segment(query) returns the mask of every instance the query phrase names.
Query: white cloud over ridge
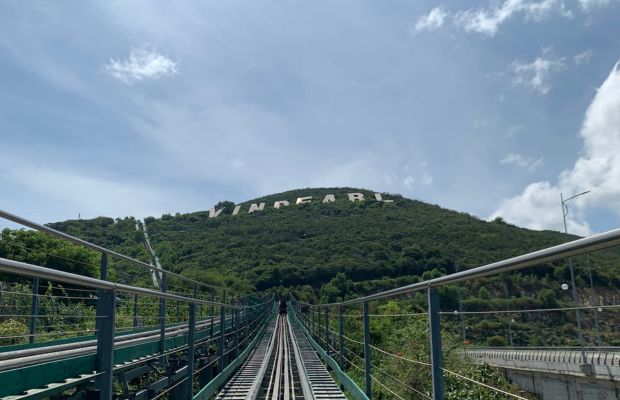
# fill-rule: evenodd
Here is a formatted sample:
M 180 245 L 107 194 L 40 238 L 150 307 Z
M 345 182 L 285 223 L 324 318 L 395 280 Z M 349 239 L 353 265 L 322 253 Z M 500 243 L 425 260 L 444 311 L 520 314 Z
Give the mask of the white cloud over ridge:
M 166 56 L 152 50 L 143 47 L 141 48 L 132 48 L 128 60 L 120 60 L 110 59 L 109 63 L 104 66 L 105 70 L 112 76 L 124 82 L 129 84 L 147 79 L 158 79 L 164 76 L 173 75 L 178 73 L 177 67 L 178 63 Z
M 430 31 L 435 30 L 443 26 L 445 20 L 448 15 L 445 10 L 441 7 L 436 7 L 431 10 L 428 15 L 420 17 L 416 23 L 415 28 L 416 31 L 423 31 L 425 30 Z
M 576 161 L 572 169 L 563 171 L 559 176 L 555 185 L 547 181 L 534 182 L 526 187 L 522 193 L 512 198 L 504 199 L 498 209 L 491 215 L 491 219 L 500 216 L 511 223 L 533 229 L 561 229 L 562 219 L 560 204 L 560 193 L 567 197 L 587 190 L 591 193 L 571 201 L 567 222 L 569 232 L 581 235 L 592 234 L 590 227 L 583 217 L 583 212 L 586 207 L 599 207 L 620 215 L 620 140 L 620 67 L 617 63 L 598 90 L 586 113 L 580 133 L 584 143 L 581 155 Z

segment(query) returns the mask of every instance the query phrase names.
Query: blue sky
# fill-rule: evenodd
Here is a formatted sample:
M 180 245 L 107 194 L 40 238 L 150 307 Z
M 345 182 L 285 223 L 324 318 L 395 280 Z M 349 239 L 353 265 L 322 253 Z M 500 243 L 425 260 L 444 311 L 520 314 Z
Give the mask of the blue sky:
M 0 2 L 0 208 L 43 222 L 93 216 L 146 216 L 208 209 L 221 200 L 241 201 L 289 189 L 320 186 L 353 186 L 396 193 L 487 218 L 501 216 L 511 223 L 536 229 L 561 229 L 559 194 L 593 191 L 572 203 L 568 229 L 584 235 L 620 226 L 620 74 L 616 67 L 620 54 L 620 0 L 521 0 L 460 2 L 400 1 L 254 1 L 132 1 Z

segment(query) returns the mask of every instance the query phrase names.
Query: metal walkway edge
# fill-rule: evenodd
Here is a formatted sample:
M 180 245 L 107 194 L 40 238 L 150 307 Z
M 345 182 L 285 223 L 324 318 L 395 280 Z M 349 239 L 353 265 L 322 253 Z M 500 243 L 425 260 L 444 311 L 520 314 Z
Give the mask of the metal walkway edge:
M 318 400 L 347 400 L 344 394 L 335 382 L 325 366 L 321 361 L 316 353 L 313 349 L 306 337 L 296 324 L 290 324 L 298 346 L 300 356 L 309 384 L 313 399 Z
M 270 322 L 266 331 L 259 343 L 248 358 L 246 362 L 241 366 L 239 370 L 227 383 L 215 399 L 222 400 L 251 399 L 256 397 L 269 360 L 270 355 L 273 347 L 276 330 L 275 329 L 275 319 Z
M 274 393 L 268 394 L 269 390 L 264 383 L 265 378 L 270 381 L 267 373 L 270 365 L 279 362 L 273 357 L 289 357 L 295 360 L 295 365 L 290 366 L 299 372 L 299 378 L 294 378 L 302 387 L 303 396 L 283 394 L 284 398 L 314 400 L 346 400 L 345 395 L 333 379 L 325 366 L 321 361 L 304 334 L 296 325 L 291 323 L 287 316 L 286 321 L 286 327 L 280 324 L 280 319 L 275 319 L 270 323 L 263 337 L 248 359 L 227 383 L 217 396 L 216 400 L 252 400 L 266 396 L 271 399 L 280 398 L 280 390 L 275 390 Z M 294 357 L 284 354 L 289 352 L 275 351 L 278 340 L 289 342 L 289 348 Z M 278 334 L 278 330 L 291 333 L 288 338 L 282 339 Z M 294 391 L 299 393 L 298 388 Z

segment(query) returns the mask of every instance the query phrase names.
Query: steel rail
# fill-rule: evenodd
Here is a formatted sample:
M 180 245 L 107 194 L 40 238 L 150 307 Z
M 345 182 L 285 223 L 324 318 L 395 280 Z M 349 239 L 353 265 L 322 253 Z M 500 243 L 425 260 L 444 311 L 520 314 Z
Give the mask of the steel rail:
M 294 301 L 302 305 L 315 308 L 319 307 L 349 305 L 380 299 L 460 282 L 472 279 L 484 277 L 526 268 L 544 263 L 555 261 L 617 246 L 620 245 L 620 228 L 606 232 L 525 254 L 467 270 L 381 292 L 366 296 L 341 302 L 325 303 L 315 305 L 298 301 L 293 297 Z
M 106 281 L 98 279 L 39 266 L 22 262 L 0 258 L 0 272 L 18 275 L 22 275 L 71 284 L 80 285 L 91 288 L 110 290 L 126 293 L 173 300 L 196 304 L 211 305 L 232 309 L 253 309 L 263 306 L 268 300 L 260 304 L 252 305 L 237 305 L 210 301 L 191 297 L 187 297 L 159 291 Z
M 291 338 L 292 342 L 293 350 L 295 361 L 299 374 L 299 378 L 303 396 L 304 400 L 315 400 L 313 392 L 312 392 L 307 369 L 305 365 L 301 356 L 301 350 L 296 336 L 294 332 L 289 318 L 287 318 L 287 323 Z
M 168 271 L 135 259 L 117 252 L 84 240 L 35 222 L 26 219 L 2 210 L 0 210 L 0 217 L 35 230 L 40 231 L 73 243 L 96 251 L 101 253 L 105 253 L 115 258 L 120 259 L 150 270 L 165 273 L 166 275 L 173 276 L 196 285 L 213 289 L 220 289 L 225 290 L 224 288 L 191 279 L 179 274 Z
M 28 349 L 8 351 L 0 353 L 0 370 L 3 369 L 1 362 L 5 361 L 50 353 L 56 353 L 68 350 L 81 349 L 93 347 L 96 348 L 97 339 L 92 339 L 79 342 L 51 345 Z M 128 343 L 138 344 L 143 342 L 133 342 L 134 339 L 146 339 L 145 341 L 155 338 L 159 339 L 159 329 L 153 329 L 148 331 L 133 333 L 115 337 L 115 346 L 120 345 L 124 345 Z M 185 333 L 189 329 L 185 326 L 178 326 L 171 326 L 166 328 L 166 337 L 170 337 L 174 336 L 178 333 Z M 210 325 L 210 321 L 204 320 L 197 324 L 196 330 L 199 331 Z

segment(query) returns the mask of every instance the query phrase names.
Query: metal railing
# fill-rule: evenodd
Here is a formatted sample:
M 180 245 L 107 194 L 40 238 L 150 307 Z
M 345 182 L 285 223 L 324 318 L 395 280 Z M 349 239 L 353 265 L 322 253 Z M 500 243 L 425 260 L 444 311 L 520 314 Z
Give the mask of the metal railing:
M 470 269 L 366 296 L 345 301 L 319 304 L 312 304 L 299 301 L 291 295 L 291 302 L 302 322 L 310 332 L 315 332 L 318 342 L 322 342 L 327 351 L 331 348 L 337 356 L 340 368 L 344 369 L 346 357 L 344 353 L 346 338 L 343 331 L 344 320 L 343 307 L 362 303 L 363 333 L 363 342 L 357 340 L 356 345 L 363 346 L 363 367 L 355 367 L 363 369 L 366 394 L 370 399 L 372 395 L 372 383 L 375 378 L 372 374 L 370 335 L 369 301 L 390 298 L 400 295 L 423 291 L 427 292 L 427 315 L 430 329 L 429 336 L 430 358 L 432 399 L 439 400 L 444 398 L 444 372 L 471 380 L 456 373 L 445 369 L 443 365 L 442 340 L 440 321 L 439 294 L 437 288 L 448 284 L 457 283 L 517 270 L 614 247 L 620 244 L 620 228 L 610 231 L 497 262 Z M 338 333 L 329 329 L 329 307 L 338 308 Z M 583 357 L 582 363 L 586 363 L 587 359 Z M 522 397 L 504 393 L 517 398 Z M 333 346 L 329 345 L 331 340 Z
M 240 318 L 246 320 L 253 320 L 257 314 L 264 314 L 266 308 L 271 306 L 273 299 L 269 299 L 260 304 L 249 306 L 215 302 L 111 282 L 56 270 L 21 262 L 0 258 L 0 272 L 70 284 L 90 289 L 97 289 L 96 306 L 96 356 L 97 386 L 100 391 L 102 399 L 112 399 L 112 381 L 114 361 L 115 320 L 117 295 L 121 293 L 144 296 L 164 300 L 180 301 L 187 303 L 189 319 L 187 327 L 187 376 L 194 376 L 194 341 L 196 329 L 196 305 L 210 305 L 217 306 L 221 311 L 218 353 L 220 370 L 225 367 L 224 347 L 226 320 L 226 310 L 231 310 L 231 315 L 233 331 L 230 335 L 234 335 L 234 355 L 238 354 L 238 335 L 240 324 Z M 166 352 L 164 344 L 166 337 L 166 323 L 162 319 L 163 332 L 160 336 L 160 353 L 163 358 Z M 186 398 L 192 399 L 192 387 L 188 384 L 188 393 Z M 243 316 L 239 317 L 239 311 L 243 312 Z
M 164 269 L 160 269 L 155 266 L 103 247 L 89 242 L 65 233 L 4 211 L 0 209 L 0 217 L 13 222 L 73 243 L 78 245 L 98 252 L 104 255 L 124 261 L 139 267 L 148 269 L 162 274 L 168 277 L 174 277 L 188 283 L 192 286 L 214 289 L 226 290 L 227 289 L 214 285 L 204 283 Z M 107 269 L 104 274 L 103 267 L 100 273 L 101 280 L 107 280 Z
M 96 302 L 95 321 L 96 353 L 94 370 L 97 388 L 100 392 L 100 399 L 111 399 L 113 395 L 113 383 L 117 303 L 117 294 L 131 295 L 134 299 L 134 310 L 137 310 L 137 296 L 159 300 L 159 357 L 162 361 L 171 352 L 166 347 L 166 333 L 168 328 L 166 312 L 166 301 L 185 303 L 187 307 L 187 325 L 183 331 L 186 336 L 186 345 L 173 351 L 187 351 L 187 369 L 186 376 L 192 378 L 185 386 L 185 394 L 183 398 L 189 399 L 193 398 L 193 384 L 197 318 L 197 306 L 209 306 L 211 310 L 210 315 L 210 330 L 209 341 L 213 341 L 214 306 L 220 309 L 217 364 L 221 372 L 226 366 L 228 357 L 239 355 L 239 345 L 249 344 L 249 337 L 239 338 L 240 332 L 258 334 L 257 324 L 266 318 L 274 298 L 264 299 L 253 305 L 226 302 L 228 289 L 194 280 L 172 272 L 159 269 L 151 265 L 103 247 L 0 210 L 0 217 L 87 248 L 99 252 L 101 256 L 99 279 L 53 269 L 0 257 L 0 272 L 20 276 L 32 277 L 32 301 L 29 328 L 29 342 L 34 343 L 36 336 L 36 323 L 39 306 L 39 288 L 40 280 L 44 280 L 72 285 L 96 291 L 96 295 L 87 299 Z M 109 256 L 136 266 L 161 273 L 161 290 L 156 290 L 108 281 Z M 166 282 L 170 276 L 189 284 L 189 288 L 183 292 L 168 292 Z M 210 290 L 210 299 L 201 298 L 198 288 L 218 289 L 222 291 L 222 301 L 215 301 L 215 290 Z M 134 328 L 136 327 L 137 311 L 134 311 Z M 231 332 L 226 333 L 226 325 L 231 326 Z M 247 329 L 252 326 L 256 327 L 252 330 Z M 225 353 L 227 345 L 230 349 Z M 3 290 L 0 286 L 0 296 Z

